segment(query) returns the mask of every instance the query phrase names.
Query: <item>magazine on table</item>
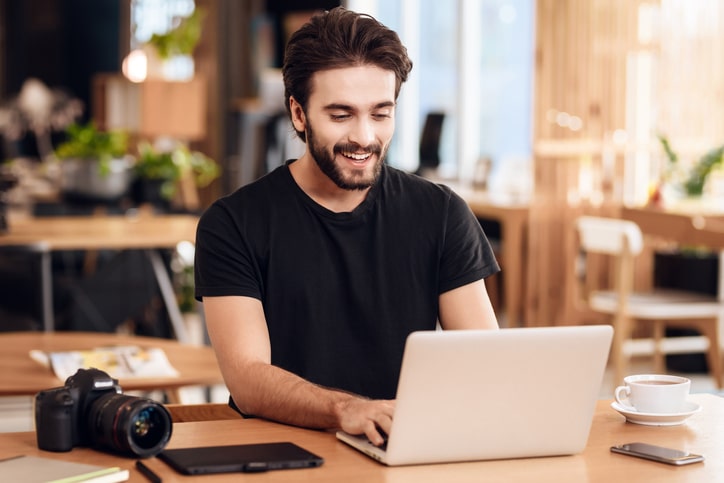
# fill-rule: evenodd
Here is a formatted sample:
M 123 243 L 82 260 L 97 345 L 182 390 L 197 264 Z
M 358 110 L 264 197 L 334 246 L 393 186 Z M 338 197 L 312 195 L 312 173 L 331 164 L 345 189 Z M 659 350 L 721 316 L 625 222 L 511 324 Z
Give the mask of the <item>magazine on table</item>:
M 81 369 L 95 368 L 105 372 L 115 379 L 170 377 L 178 377 L 178 372 L 171 364 L 163 350 L 159 348 L 143 348 L 136 346 L 130 345 L 128 346 L 117 346 L 101 347 L 85 350 L 76 350 L 52 352 L 45 352 L 37 350 L 30 351 L 31 358 L 52 369 L 57 377 L 63 381 Z

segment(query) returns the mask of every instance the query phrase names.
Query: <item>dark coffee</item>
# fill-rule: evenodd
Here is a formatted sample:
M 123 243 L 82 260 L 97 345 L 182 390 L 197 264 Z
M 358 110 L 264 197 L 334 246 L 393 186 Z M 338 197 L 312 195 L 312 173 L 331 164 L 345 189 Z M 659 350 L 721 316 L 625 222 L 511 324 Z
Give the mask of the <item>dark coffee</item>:
M 636 381 L 637 384 L 650 385 L 666 385 L 681 384 L 681 382 L 674 381 L 658 380 L 643 380 L 641 381 Z

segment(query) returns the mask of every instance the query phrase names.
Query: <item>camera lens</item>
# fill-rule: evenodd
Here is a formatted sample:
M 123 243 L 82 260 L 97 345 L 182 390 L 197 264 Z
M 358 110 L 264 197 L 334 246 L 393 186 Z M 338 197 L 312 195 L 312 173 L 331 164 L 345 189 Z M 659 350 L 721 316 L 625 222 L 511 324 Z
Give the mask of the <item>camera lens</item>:
M 98 398 L 91 406 L 88 416 L 90 435 L 92 440 L 99 445 L 104 446 L 120 453 L 130 454 L 142 457 L 147 457 L 156 455 L 165 447 L 170 438 L 172 430 L 172 420 L 167 410 L 160 404 L 149 399 L 113 393 Z

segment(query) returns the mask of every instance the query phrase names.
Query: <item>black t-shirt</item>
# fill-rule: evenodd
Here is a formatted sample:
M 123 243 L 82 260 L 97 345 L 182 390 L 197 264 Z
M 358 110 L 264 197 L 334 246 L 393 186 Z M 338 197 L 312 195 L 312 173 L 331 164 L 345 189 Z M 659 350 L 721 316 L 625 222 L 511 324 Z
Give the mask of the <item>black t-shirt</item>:
M 259 298 L 263 304 L 271 341 L 272 363 L 315 383 L 375 398 L 394 398 L 405 340 L 409 332 L 436 328 L 439 294 L 494 274 L 499 268 L 483 231 L 465 201 L 446 187 L 384 165 L 379 181 L 353 212 L 335 213 L 317 204 L 296 185 L 287 164 L 216 202 L 201 216 L 196 239 L 196 298 L 237 295 Z

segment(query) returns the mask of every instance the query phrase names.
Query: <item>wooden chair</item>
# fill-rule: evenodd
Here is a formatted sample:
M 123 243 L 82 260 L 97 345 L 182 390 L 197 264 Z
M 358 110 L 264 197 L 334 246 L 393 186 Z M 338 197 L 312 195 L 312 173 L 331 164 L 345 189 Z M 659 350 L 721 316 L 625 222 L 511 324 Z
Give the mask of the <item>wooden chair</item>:
M 703 335 L 708 342 L 705 346 L 709 370 L 718 388 L 723 388 L 722 364 L 719 340 L 719 319 L 724 317 L 724 305 L 713 297 L 685 291 L 657 289 L 647 292 L 634 292 L 633 287 L 635 257 L 642 252 L 643 244 L 643 235 L 638 225 L 631 221 L 609 218 L 583 216 L 575 220 L 581 249 L 584 253 L 598 253 L 615 257 L 613 281 L 613 287 L 609 290 L 592 290 L 586 297 L 588 307 L 594 312 L 611 315 L 614 331 L 611 358 L 614 370 L 615 383 L 620 383 L 625 374 L 629 356 L 626 349 L 633 341 L 633 324 L 638 321 L 647 321 L 652 324 L 654 367 L 657 372 L 665 371 L 663 354 L 677 352 L 699 352 L 688 348 L 674 348 L 664 337 L 665 327 L 691 328 Z
M 174 423 L 213 420 L 219 420 L 236 419 L 241 418 L 241 415 L 230 407 L 227 403 L 208 403 L 204 404 L 167 404 L 165 407 L 169 412 Z

